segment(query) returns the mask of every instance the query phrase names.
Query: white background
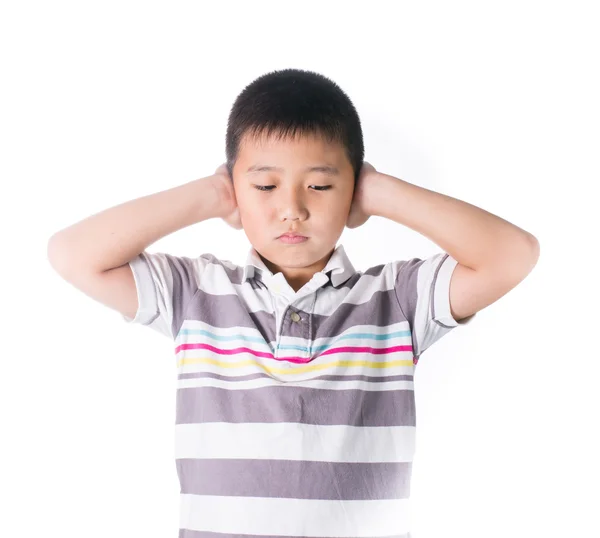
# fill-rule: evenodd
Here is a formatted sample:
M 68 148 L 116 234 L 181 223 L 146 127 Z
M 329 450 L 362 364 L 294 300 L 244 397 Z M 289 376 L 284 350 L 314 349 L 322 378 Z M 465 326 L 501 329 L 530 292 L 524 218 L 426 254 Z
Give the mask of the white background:
M 519 286 L 480 313 L 472 325 L 455 329 L 422 355 L 416 377 L 418 434 L 412 484 L 413 537 L 599 537 L 599 366 L 595 326 L 598 298 L 599 68 L 600 38 L 593 2 L 258 2 L 137 2 L 121 0 L 110 2 L 6 2 L 0 10 L 1 88 L 2 350 L 0 372 L 2 536 L 168 537 L 177 535 L 179 490 L 174 459 L 175 371 L 172 342 L 145 327 L 126 324 L 119 313 L 89 298 L 55 274 L 47 260 L 47 241 L 54 232 L 108 207 L 212 174 L 225 159 L 225 128 L 230 107 L 243 87 L 265 72 L 290 67 L 319 71 L 339 84 L 352 99 L 361 117 L 367 160 L 382 172 L 475 204 L 535 234 L 542 248 L 538 265 Z M 430 256 L 440 248 L 417 232 L 385 219 L 371 218 L 361 229 L 345 230 L 340 240 L 357 270 L 397 259 Z M 191 257 L 207 252 L 243 265 L 249 244 L 245 234 L 214 218 L 167 236 L 147 249 Z

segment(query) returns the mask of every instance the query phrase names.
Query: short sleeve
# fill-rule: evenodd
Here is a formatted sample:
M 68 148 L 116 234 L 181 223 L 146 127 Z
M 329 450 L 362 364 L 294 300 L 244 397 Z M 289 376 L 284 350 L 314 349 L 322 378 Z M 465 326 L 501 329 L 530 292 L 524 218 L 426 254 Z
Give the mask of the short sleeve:
M 443 251 L 425 259 L 416 258 L 406 261 L 399 261 L 391 263 L 395 270 L 395 292 L 401 309 L 409 323 L 412 335 L 413 352 L 416 362 L 421 354 L 442 337 L 456 327 L 469 324 L 474 318 L 476 313 L 457 322 L 453 317 L 450 308 L 450 283 L 453 272 L 459 262 Z
M 179 257 L 164 253 L 150 253 L 145 251 L 129 262 L 135 279 L 138 301 L 138 309 L 134 318 L 130 318 L 124 315 L 121 317 L 128 323 L 134 323 L 146 326 L 174 340 L 177 335 L 182 324 L 185 313 L 185 308 L 192 296 L 196 293 L 200 277 L 207 263 L 207 259 L 201 256 L 195 259 L 184 257 Z

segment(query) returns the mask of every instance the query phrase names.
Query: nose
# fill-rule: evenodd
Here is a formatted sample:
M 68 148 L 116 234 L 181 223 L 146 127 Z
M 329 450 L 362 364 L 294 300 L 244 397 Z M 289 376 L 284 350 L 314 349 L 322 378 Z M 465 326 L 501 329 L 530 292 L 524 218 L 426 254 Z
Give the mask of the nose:
M 280 214 L 281 220 L 302 220 L 306 219 L 308 212 L 303 198 L 292 189 L 288 189 L 287 192 L 282 193 L 280 201 Z

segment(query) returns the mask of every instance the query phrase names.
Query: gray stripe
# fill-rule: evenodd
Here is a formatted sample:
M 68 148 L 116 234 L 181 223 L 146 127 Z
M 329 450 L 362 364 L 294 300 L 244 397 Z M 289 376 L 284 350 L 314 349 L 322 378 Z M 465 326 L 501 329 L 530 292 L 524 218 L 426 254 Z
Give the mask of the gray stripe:
M 427 261 L 419 258 L 413 258 L 406 261 L 399 266 L 394 288 L 397 300 L 409 324 L 411 335 L 414 356 L 418 358 L 420 351 L 418 348 L 417 336 L 414 330 L 416 308 L 418 297 L 418 287 L 417 289 L 419 269 Z
M 235 327 L 256 328 L 267 342 L 275 342 L 277 338 L 275 331 L 275 315 L 273 311 L 248 312 L 242 297 L 234 293 L 226 295 L 212 295 L 198 288 L 193 273 L 195 269 L 193 259 L 165 254 L 171 270 L 173 283 L 173 313 L 172 330 L 174 335 L 178 334 L 185 320 L 197 320 L 219 328 L 228 328 Z M 281 330 L 281 336 L 302 338 L 311 342 L 316 338 L 337 336 L 355 325 L 373 325 L 383 327 L 406 320 L 394 297 L 392 289 L 374 293 L 369 301 L 358 305 L 344 303 L 330 316 L 322 316 L 311 313 L 315 297 L 304 297 L 298 302 L 306 307 L 304 309 L 291 303 L 286 311 Z M 352 296 L 352 290 L 363 275 L 380 276 L 385 266 L 382 264 L 368 269 L 363 273 L 356 273 L 336 290 L 345 290 L 343 298 L 358 303 L 360 298 Z M 203 254 L 204 258 L 221 267 L 232 284 L 241 284 L 243 268 L 230 269 L 212 254 Z M 253 291 L 267 286 L 259 279 L 263 272 L 257 268 L 255 278 L 247 280 Z M 329 281 L 325 287 L 317 291 L 324 293 L 336 293 L 336 291 L 323 289 L 332 286 Z M 301 322 L 294 322 L 290 317 L 295 312 L 301 316 Z
M 176 396 L 176 424 L 216 422 L 251 423 L 298 423 L 320 425 L 346 425 L 355 427 L 390 426 L 416 426 L 416 415 L 414 391 L 409 389 L 371 391 L 355 389 L 341 390 L 333 390 L 291 386 L 287 385 L 245 389 L 230 390 L 216 387 L 196 387 L 178 388 Z
M 314 314 L 291 304 L 285 312 L 281 330 L 281 336 L 302 338 L 312 343 L 315 339 L 323 337 L 334 337 L 358 325 L 373 325 L 379 327 L 384 327 L 407 320 L 399 305 L 394 290 L 382 290 L 374 293 L 368 301 L 361 304 L 342 303 L 330 316 Z M 228 295 L 214 295 L 198 289 L 185 311 L 185 319 L 200 321 L 218 328 L 230 328 L 234 327 L 255 328 L 261 333 L 266 342 L 276 342 L 275 314 L 271 311 L 248 312 L 240 297 L 234 294 Z M 305 304 L 308 309 L 313 306 L 315 296 L 300 298 L 299 303 Z M 294 312 L 299 313 L 301 320 L 295 323 L 290 316 Z M 344 299 L 352 301 L 357 299 L 350 290 Z M 174 327 L 176 336 L 179 331 L 183 320 L 180 316 L 178 320 L 179 327 Z
M 336 381 L 347 381 L 354 380 L 371 382 L 376 383 L 380 383 L 396 381 L 413 381 L 415 376 L 408 374 L 397 374 L 399 375 L 382 376 L 352 375 L 323 375 L 311 377 L 311 381 L 319 380 Z M 236 376 L 230 376 L 209 372 L 191 372 L 189 373 L 178 374 L 177 379 L 187 379 L 210 378 L 226 381 L 233 383 L 240 381 L 247 381 L 255 379 L 272 379 L 272 376 L 265 373 L 258 373 Z
M 275 341 L 275 316 L 273 312 L 260 311 L 252 313 L 248 312 L 241 298 L 235 294 L 223 295 L 217 295 L 209 294 L 199 288 L 195 294 L 185 312 L 185 319 L 200 321 L 218 328 L 227 328 L 238 327 L 258 329 L 267 342 Z M 180 328 L 173 334 L 178 334 Z
M 411 462 L 355 462 L 301 461 L 281 459 L 189 458 L 178 458 L 176 464 L 182 494 L 253 497 L 264 497 L 329 500 L 360 500 L 405 499 L 410 497 Z
M 262 534 L 259 536 L 255 535 L 223 533 L 206 531 L 197 531 L 186 529 L 179 529 L 178 538 L 306 538 L 305 534 L 301 536 L 299 535 L 272 535 Z M 363 536 L 360 538 L 411 538 L 411 532 L 394 535 L 371 537 Z M 331 536 L 327 537 L 313 537 L 316 538 L 331 538 Z
M 173 291 L 171 299 L 173 310 L 173 316 L 171 329 L 174 336 L 177 335 L 184 320 L 185 310 L 186 303 L 193 297 L 198 288 L 196 278 L 194 274 L 195 268 L 194 260 L 188 257 L 179 257 L 168 254 L 164 254 L 171 271 Z

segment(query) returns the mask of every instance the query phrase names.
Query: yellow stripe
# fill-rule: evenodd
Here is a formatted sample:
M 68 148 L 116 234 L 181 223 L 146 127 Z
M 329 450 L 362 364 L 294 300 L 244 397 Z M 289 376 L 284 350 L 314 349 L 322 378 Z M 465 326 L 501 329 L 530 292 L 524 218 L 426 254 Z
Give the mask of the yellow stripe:
M 179 366 L 189 364 L 210 364 L 224 368 L 239 368 L 245 366 L 254 365 L 262 369 L 267 372 L 271 372 L 281 374 L 289 373 L 294 374 L 303 372 L 307 372 L 332 368 L 336 366 L 366 366 L 372 368 L 390 368 L 396 366 L 413 366 L 413 359 L 408 359 L 383 362 L 378 362 L 363 360 L 357 360 L 353 361 L 349 360 L 334 361 L 329 363 L 304 365 L 299 366 L 293 363 L 289 363 L 294 368 L 268 367 L 254 360 L 239 361 L 234 363 L 221 361 L 210 358 L 187 358 L 181 360 L 176 364 Z M 269 360 L 278 360 L 276 359 L 266 359 Z

